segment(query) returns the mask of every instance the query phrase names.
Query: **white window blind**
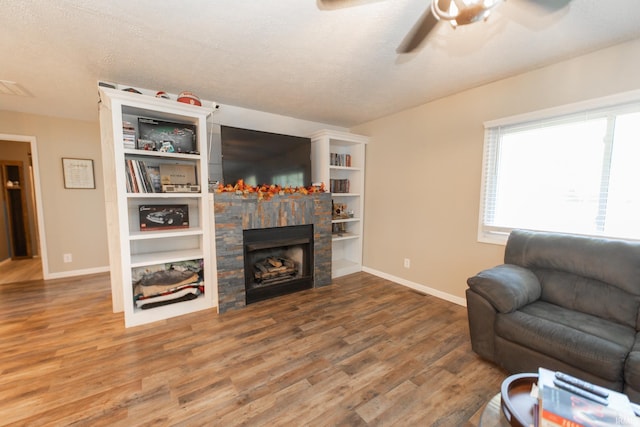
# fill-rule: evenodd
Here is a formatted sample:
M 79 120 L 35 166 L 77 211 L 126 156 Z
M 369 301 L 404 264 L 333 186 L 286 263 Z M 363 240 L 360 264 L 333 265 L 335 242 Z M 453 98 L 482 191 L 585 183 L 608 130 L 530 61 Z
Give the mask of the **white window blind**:
M 518 228 L 640 239 L 640 100 L 560 114 L 518 122 L 485 124 L 485 142 L 479 232 L 479 241 L 503 241 L 510 230 Z

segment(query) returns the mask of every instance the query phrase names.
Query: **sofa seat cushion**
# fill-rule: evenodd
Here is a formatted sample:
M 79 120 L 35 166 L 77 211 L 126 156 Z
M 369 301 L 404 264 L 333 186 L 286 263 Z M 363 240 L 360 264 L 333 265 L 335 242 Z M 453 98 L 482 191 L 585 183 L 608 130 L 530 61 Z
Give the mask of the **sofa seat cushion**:
M 495 327 L 497 335 L 503 338 L 552 357 L 569 365 L 578 367 L 610 381 L 622 380 L 625 360 L 634 343 L 636 331 L 632 328 L 587 314 L 565 308 L 542 301 L 537 301 L 509 314 L 497 314 Z

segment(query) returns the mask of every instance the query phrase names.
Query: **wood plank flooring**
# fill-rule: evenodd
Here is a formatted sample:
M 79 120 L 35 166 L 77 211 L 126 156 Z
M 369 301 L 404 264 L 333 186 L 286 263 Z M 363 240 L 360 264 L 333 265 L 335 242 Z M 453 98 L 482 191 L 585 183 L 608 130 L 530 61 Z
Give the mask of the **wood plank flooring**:
M 211 310 L 125 330 L 121 314 L 112 314 L 108 275 L 85 276 L 81 278 L 0 285 L 0 425 L 52 426 L 206 426 L 476 426 L 483 407 L 497 391 L 507 374 L 471 352 L 465 308 L 412 290 L 366 273 L 359 273 L 335 280 L 332 285 L 253 304 L 244 309 L 220 315 Z
M 42 280 L 43 276 L 42 269 L 42 260 L 38 257 L 34 257 L 36 258 L 12 260 L 10 259 L 0 262 L 0 285 L 4 284 L 37 280 Z

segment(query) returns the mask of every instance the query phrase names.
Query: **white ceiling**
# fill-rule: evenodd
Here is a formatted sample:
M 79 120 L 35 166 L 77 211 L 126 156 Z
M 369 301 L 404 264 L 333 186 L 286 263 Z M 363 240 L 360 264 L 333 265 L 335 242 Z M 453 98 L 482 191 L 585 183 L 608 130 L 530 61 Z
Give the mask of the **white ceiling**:
M 90 120 L 97 120 L 97 80 L 102 80 L 173 93 L 189 89 L 202 98 L 227 104 L 340 126 L 352 126 L 488 82 L 639 37 L 640 0 L 574 0 L 559 9 L 550 6 L 567 0 L 509 0 L 497 8 L 488 21 L 454 30 L 442 22 L 425 42 L 412 54 L 398 54 L 395 50 L 428 6 L 427 0 L 356 0 L 354 6 L 330 10 L 319 9 L 317 0 L 3 0 L 0 4 L 0 80 L 16 81 L 34 96 L 0 95 L 0 109 Z

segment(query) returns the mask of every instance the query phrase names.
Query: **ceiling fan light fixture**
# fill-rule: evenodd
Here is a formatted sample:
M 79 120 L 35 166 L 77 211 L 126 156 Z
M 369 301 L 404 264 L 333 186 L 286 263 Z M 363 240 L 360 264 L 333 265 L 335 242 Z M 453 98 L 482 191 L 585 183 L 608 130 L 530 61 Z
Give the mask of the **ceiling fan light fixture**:
M 501 0 L 454 0 L 449 3 L 448 10 L 444 11 L 439 7 L 439 0 L 432 0 L 431 5 L 431 9 L 434 16 L 439 20 L 447 21 L 454 28 L 460 25 L 466 25 L 483 20 L 488 19 L 492 9 L 503 1 Z

